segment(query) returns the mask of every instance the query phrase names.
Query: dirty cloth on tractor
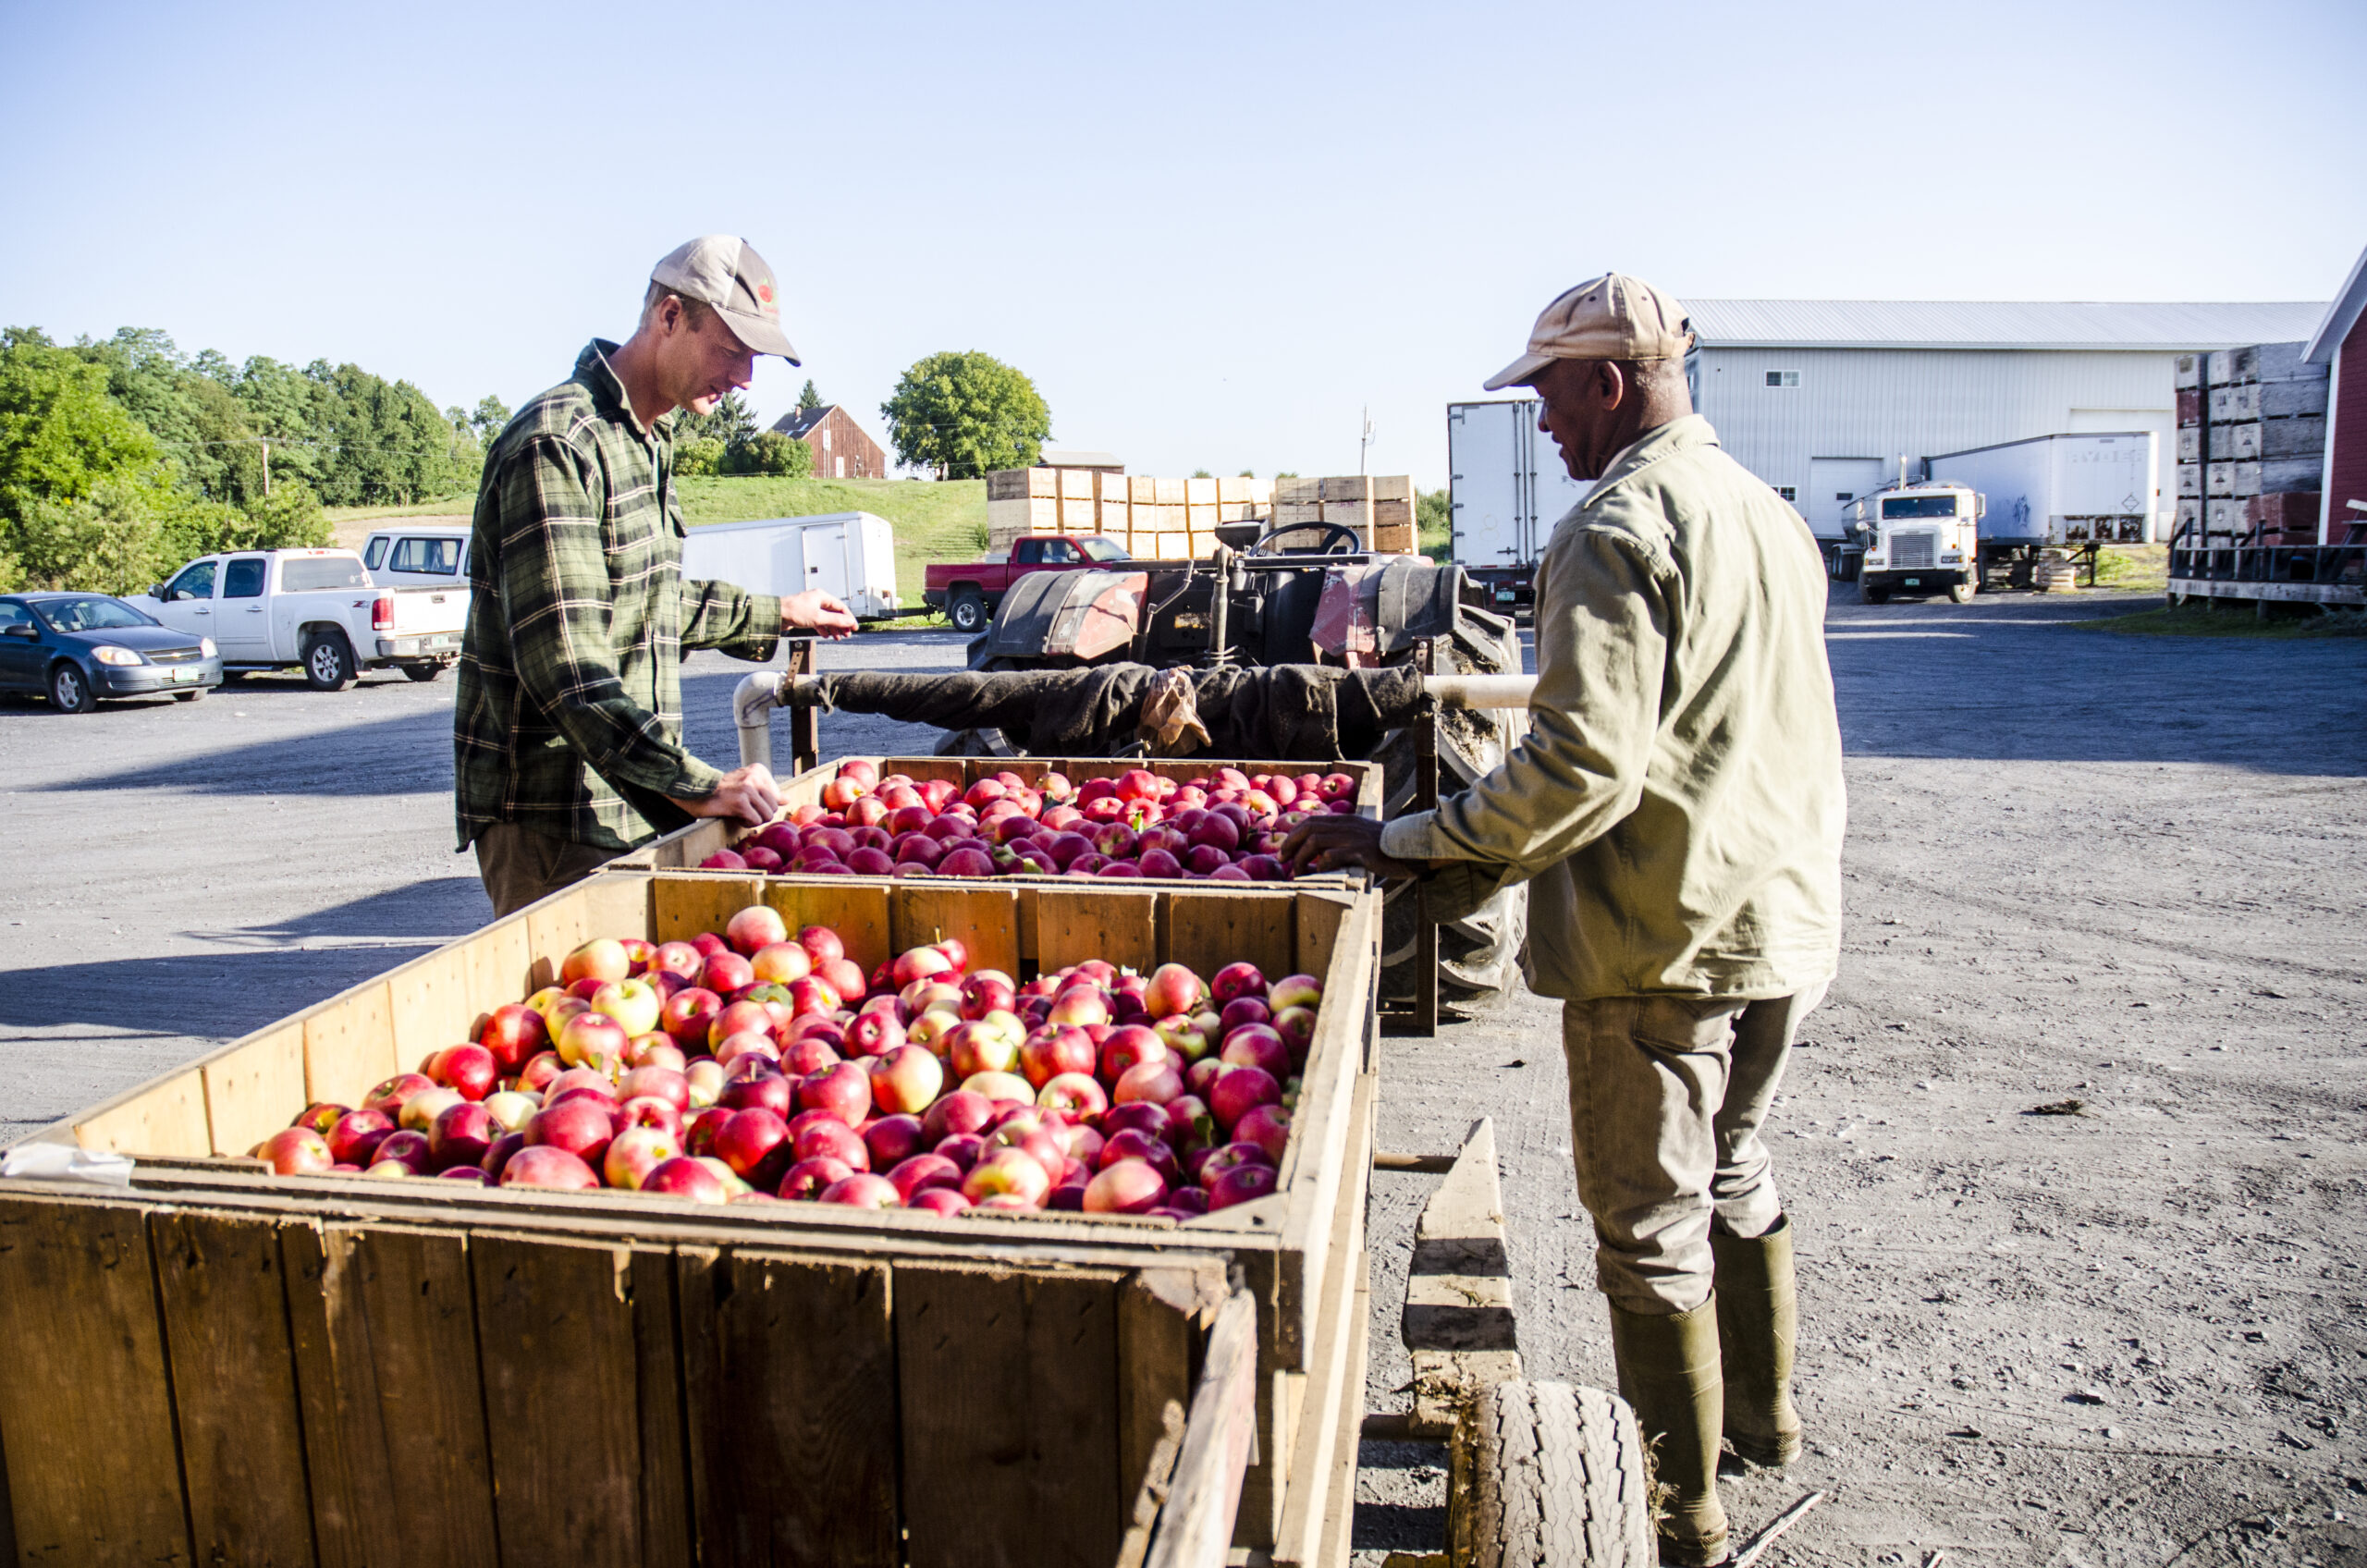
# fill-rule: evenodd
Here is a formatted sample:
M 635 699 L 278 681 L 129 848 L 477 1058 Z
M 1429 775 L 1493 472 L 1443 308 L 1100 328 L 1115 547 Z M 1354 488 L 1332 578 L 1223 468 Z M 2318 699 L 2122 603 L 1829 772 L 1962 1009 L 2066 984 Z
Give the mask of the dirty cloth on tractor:
M 1419 672 L 1401 668 L 1355 671 L 1311 666 L 1164 671 L 1136 663 L 1073 669 L 914 675 L 850 672 L 796 678 L 783 693 L 786 704 L 868 713 L 948 729 L 1000 729 L 1025 753 L 1039 755 L 1116 754 L 1134 748 L 1145 700 L 1160 681 L 1183 674 L 1192 681 L 1197 717 L 1208 734 L 1208 755 L 1323 763 L 1369 754 L 1388 732 L 1411 721 L 1424 692 Z

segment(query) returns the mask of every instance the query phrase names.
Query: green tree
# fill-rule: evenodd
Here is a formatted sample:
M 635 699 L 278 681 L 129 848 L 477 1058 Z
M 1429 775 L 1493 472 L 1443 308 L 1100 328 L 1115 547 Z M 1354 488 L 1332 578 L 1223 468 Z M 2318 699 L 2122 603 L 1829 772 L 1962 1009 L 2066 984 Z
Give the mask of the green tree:
M 810 378 L 804 382 L 798 399 L 797 408 L 800 412 L 806 412 L 824 407 L 825 403 L 818 393 L 815 382 Z
M 513 411 L 497 396 L 488 395 L 480 400 L 470 419 L 481 448 L 489 451 L 495 440 L 510 421 Z
M 932 354 L 909 368 L 881 410 L 900 465 L 936 470 L 940 478 L 978 478 L 991 471 L 1033 466 L 1052 426 L 1049 409 L 1026 374 L 982 352 L 970 351 Z
M 673 472 L 677 476 L 687 477 L 713 476 L 720 472 L 729 449 L 723 441 L 710 437 L 695 437 L 686 442 L 678 439 L 674 448 Z
M 714 439 L 733 447 L 753 438 L 761 427 L 753 408 L 736 389 L 727 391 L 708 412 L 701 416 L 685 408 L 676 414 L 673 427 L 675 443 L 703 439 Z
M 1453 523 L 1449 490 L 1442 488 L 1429 492 L 1416 492 L 1416 517 L 1418 546 L 1422 553 L 1441 561 L 1452 560 L 1452 536 Z
M 108 397 L 106 368 L 82 361 L 74 352 L 51 347 L 36 334 L 11 333 L 8 346 L 0 349 L 0 516 L 20 517 L 32 501 L 73 502 L 87 497 L 102 482 L 133 475 L 153 484 L 170 482 L 156 441 L 124 408 Z

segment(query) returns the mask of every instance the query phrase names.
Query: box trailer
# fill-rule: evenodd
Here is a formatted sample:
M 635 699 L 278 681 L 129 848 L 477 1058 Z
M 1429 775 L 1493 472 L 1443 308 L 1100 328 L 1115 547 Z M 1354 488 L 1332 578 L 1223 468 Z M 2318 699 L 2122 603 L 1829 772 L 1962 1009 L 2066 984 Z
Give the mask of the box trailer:
M 1980 531 L 1984 554 L 1994 559 L 2050 545 L 2154 543 L 2164 536 L 2156 467 L 2158 436 L 2154 432 L 2052 435 L 1927 458 L 1926 472 L 1932 483 L 1955 484 L 1981 493 L 1987 499 Z
M 1533 599 L 1533 567 L 1554 523 L 1583 498 L 1591 485 L 1571 479 L 1551 439 L 1538 429 L 1539 400 L 1531 398 L 1448 405 L 1448 423 L 1453 557 L 1474 580 L 1486 583 L 1499 607 L 1527 604 Z
M 899 616 L 892 525 L 871 513 L 858 511 L 706 525 L 686 530 L 681 566 L 686 578 L 721 580 L 754 592 L 784 596 L 817 588 L 837 596 L 860 619 L 885 619 Z

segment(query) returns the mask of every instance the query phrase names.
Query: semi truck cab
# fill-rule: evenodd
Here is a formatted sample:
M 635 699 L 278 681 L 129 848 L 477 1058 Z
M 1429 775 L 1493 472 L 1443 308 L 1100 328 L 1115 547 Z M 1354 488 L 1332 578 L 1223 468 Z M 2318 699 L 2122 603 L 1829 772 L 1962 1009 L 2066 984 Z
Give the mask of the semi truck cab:
M 1984 496 L 1968 488 L 1944 484 L 1922 483 L 1885 486 L 1851 502 L 1844 523 L 1850 533 L 1864 542 L 1865 552 L 1858 580 L 1861 598 L 1869 604 L 1885 603 L 1894 592 L 1946 593 L 1955 603 L 1969 603 L 1980 587 L 1979 522 L 1985 508 Z

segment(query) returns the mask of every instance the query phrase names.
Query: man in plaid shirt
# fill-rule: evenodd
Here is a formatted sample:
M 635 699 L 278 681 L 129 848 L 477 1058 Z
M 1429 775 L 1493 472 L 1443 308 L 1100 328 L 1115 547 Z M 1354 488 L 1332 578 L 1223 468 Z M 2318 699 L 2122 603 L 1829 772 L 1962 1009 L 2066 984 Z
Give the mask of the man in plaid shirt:
M 758 353 L 800 362 L 780 326 L 778 289 L 768 265 L 739 238 L 709 235 L 677 249 L 656 267 L 636 333 L 621 346 L 595 338 L 579 357 L 572 378 L 528 401 L 489 451 L 472 524 L 471 609 L 460 667 L 454 724 L 459 848 L 476 847 L 482 879 L 499 915 L 581 879 L 611 857 L 696 816 L 727 816 L 754 826 L 779 810 L 776 783 L 762 766 L 720 772 L 681 745 L 680 664 L 683 648 L 717 648 L 756 662 L 770 660 L 779 636 L 800 629 L 841 638 L 856 627 L 845 606 L 820 591 L 779 598 L 681 577 L 683 526 L 672 482 L 672 412 L 681 407 L 704 415 L 729 390 L 748 386 Z

